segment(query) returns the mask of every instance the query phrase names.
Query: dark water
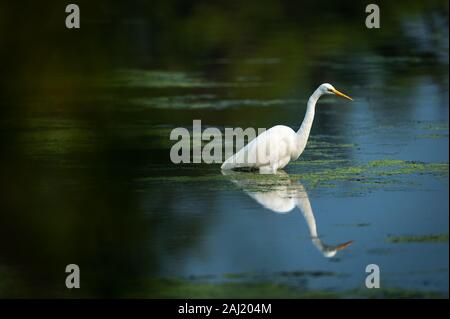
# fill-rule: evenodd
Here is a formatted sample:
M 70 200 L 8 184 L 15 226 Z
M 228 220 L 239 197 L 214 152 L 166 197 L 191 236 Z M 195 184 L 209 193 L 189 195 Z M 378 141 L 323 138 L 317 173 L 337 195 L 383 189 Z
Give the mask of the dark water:
M 364 27 L 364 4 L 351 1 L 325 5 L 321 1 L 302 5 L 280 2 L 217 5 L 201 2 L 194 6 L 177 0 L 168 5 L 136 5 L 84 4 L 82 29 L 69 35 L 59 25 L 57 6 L 40 7 L 54 13 L 46 24 L 38 24 L 33 31 L 15 24 L 16 36 L 0 33 L 0 38 L 11 51 L 0 51 L 10 62 L 2 74 L 1 112 L 0 297 L 60 296 L 115 297 L 193 297 L 236 296 L 297 297 L 312 292 L 320 296 L 367 297 L 448 296 L 448 131 L 448 2 L 382 4 L 382 29 L 370 31 Z M 356 99 L 352 103 L 332 97 L 320 99 L 309 143 L 301 158 L 273 177 L 250 173 L 221 174 L 220 164 L 171 164 L 169 132 L 176 127 L 192 128 L 192 120 L 201 119 L 203 127 L 268 127 L 281 123 L 297 129 L 302 121 L 309 95 L 321 82 L 329 82 Z M 82 290 L 68 291 L 65 287 L 65 265 L 72 263 L 80 265 Z M 367 264 L 377 264 L 381 271 L 381 290 L 368 292 L 364 284 Z M 13 25 L 15 7 L 3 5 L 13 12 L 4 23 Z M 33 7 L 21 13 L 33 19 Z

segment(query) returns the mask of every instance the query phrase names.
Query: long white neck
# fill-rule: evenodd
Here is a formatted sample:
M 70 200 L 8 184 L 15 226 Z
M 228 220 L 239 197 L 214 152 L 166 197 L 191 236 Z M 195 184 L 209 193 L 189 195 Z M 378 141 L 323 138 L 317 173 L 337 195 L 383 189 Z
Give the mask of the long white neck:
M 322 95 L 320 90 L 318 88 L 310 97 L 307 104 L 307 108 L 304 119 L 297 133 L 299 139 L 300 144 L 305 144 L 309 137 L 310 131 L 312 127 L 313 122 L 315 113 L 315 109 L 316 103 L 320 97 Z

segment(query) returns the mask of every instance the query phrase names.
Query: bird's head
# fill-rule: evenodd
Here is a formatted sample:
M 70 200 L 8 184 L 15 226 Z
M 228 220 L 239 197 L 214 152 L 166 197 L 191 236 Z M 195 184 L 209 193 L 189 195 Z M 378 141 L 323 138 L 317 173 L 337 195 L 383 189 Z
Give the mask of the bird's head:
M 331 84 L 327 83 L 323 83 L 325 84 L 320 85 L 319 89 L 321 93 L 321 94 L 326 95 L 324 94 L 335 95 L 351 100 L 352 101 L 354 100 L 350 97 L 334 88 Z

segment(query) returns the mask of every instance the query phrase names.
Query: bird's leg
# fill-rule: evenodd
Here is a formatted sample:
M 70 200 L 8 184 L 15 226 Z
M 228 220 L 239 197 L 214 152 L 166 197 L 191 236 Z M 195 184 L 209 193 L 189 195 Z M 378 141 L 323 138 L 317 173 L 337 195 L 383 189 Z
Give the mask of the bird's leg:
M 264 166 L 260 167 L 260 173 L 263 174 L 276 174 L 276 173 L 278 166 L 278 158 L 276 154 L 276 150 L 272 149 L 269 156 L 269 163 Z
M 276 166 L 270 165 L 266 165 L 259 168 L 260 175 L 261 174 L 276 174 L 277 170 Z
M 277 170 L 277 166 L 274 164 L 272 165 L 271 166 L 271 174 L 276 174 Z
M 262 174 L 273 174 L 273 170 L 271 166 L 270 165 L 267 165 L 259 167 L 259 173 Z
M 270 155 L 270 168 L 271 174 L 276 174 L 276 173 L 278 166 L 278 159 L 277 152 L 274 150 L 273 150 Z

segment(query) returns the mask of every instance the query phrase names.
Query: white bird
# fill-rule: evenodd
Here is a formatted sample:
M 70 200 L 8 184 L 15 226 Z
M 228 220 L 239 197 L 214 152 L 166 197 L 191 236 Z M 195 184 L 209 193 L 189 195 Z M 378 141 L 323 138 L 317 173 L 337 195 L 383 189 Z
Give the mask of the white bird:
M 259 169 L 260 173 L 270 173 L 274 174 L 277 170 L 285 167 L 291 160 L 293 161 L 299 158 L 306 146 L 314 119 L 316 102 L 323 95 L 336 95 L 351 100 L 352 98 L 340 92 L 330 84 L 324 83 L 318 87 L 308 100 L 306 113 L 303 121 L 298 131 L 296 132 L 288 126 L 280 125 L 275 126 L 263 132 L 235 154 L 229 158 L 222 164 L 221 169 L 226 170 L 242 168 Z

